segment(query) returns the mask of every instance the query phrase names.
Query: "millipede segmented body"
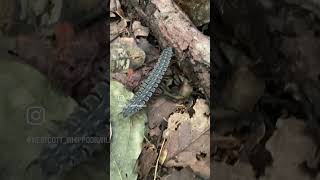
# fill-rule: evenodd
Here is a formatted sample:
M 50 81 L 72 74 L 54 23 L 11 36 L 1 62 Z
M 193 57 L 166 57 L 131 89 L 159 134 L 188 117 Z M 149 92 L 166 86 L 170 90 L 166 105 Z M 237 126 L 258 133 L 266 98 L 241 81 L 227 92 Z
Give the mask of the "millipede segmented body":
M 145 80 L 133 98 L 129 103 L 127 106 L 125 106 L 122 112 L 124 117 L 129 117 L 137 112 L 142 109 L 142 108 L 145 104 L 150 98 L 158 86 L 170 63 L 172 55 L 173 55 L 173 50 L 171 47 L 167 47 L 169 48 L 164 49 L 161 54 L 155 67 L 151 72 L 147 79 Z
M 93 159 L 95 153 L 105 151 L 109 136 L 108 132 L 108 112 L 109 110 L 107 104 L 109 101 L 109 95 L 106 93 L 110 83 L 106 80 L 98 83 L 88 96 L 80 103 L 70 115 L 65 123 L 61 128 L 62 132 L 59 132 L 59 137 L 61 141 L 44 145 L 39 157 L 31 162 L 26 169 L 27 172 L 33 165 L 39 164 L 44 178 L 47 179 L 53 176 L 61 176 L 83 162 Z M 89 143 L 91 142 L 82 141 L 87 138 L 101 140 L 101 142 Z M 74 142 L 69 141 L 74 139 Z

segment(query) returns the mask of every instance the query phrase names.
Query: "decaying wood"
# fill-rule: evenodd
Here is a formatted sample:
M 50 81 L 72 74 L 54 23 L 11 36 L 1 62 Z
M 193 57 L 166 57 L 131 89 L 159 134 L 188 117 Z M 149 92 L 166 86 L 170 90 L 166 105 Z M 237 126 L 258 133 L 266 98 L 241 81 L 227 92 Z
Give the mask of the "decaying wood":
M 197 83 L 204 91 L 207 97 L 210 97 L 210 74 L 209 70 L 210 64 L 210 38 L 201 33 L 193 24 L 186 14 L 171 0 L 151 0 L 144 9 L 137 7 L 135 7 L 137 13 L 145 22 L 150 28 L 162 47 L 171 46 L 175 49 L 176 54 L 180 60 L 180 64 L 182 68 L 192 81 Z

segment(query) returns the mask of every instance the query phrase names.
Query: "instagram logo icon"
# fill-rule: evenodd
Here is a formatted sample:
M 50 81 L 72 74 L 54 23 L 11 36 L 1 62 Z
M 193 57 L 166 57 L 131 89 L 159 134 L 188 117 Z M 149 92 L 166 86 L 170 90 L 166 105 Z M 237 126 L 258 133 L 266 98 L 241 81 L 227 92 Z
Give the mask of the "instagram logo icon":
M 43 107 L 37 106 L 31 106 L 33 107 L 28 107 L 26 111 L 26 120 L 28 124 L 33 125 L 39 125 L 44 121 L 45 117 L 45 109 Z

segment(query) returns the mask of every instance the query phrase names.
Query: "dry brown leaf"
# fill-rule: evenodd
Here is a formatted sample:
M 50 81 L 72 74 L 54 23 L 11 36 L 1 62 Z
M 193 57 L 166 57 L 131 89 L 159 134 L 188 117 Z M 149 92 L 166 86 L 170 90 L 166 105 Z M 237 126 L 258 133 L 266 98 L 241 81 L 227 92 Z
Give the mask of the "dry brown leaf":
M 145 144 L 141 154 L 141 156 L 139 159 L 140 163 L 139 164 L 139 174 L 141 178 L 142 178 L 146 177 L 149 173 L 152 167 L 154 167 L 155 163 L 156 163 L 157 155 L 158 155 L 156 147 L 152 144 Z
M 149 28 L 147 27 L 142 26 L 141 24 L 142 23 L 138 21 L 134 21 L 132 25 L 132 29 L 135 36 L 136 37 L 138 36 L 147 37 L 149 33 Z
M 175 0 L 175 1 L 189 17 L 191 19 L 195 26 L 199 27 L 205 24 L 210 22 L 210 1 L 206 0 Z
M 111 0 L 110 3 L 110 17 L 116 17 L 117 14 L 121 19 L 119 21 L 115 21 L 110 23 L 110 39 L 112 40 L 119 36 L 119 35 L 127 30 L 127 22 L 130 21 L 126 18 L 124 13 L 121 7 L 119 0 Z
M 183 169 L 179 171 L 175 170 L 168 175 L 164 177 L 161 178 L 161 180 L 196 180 L 196 178 L 194 174 L 190 168 L 183 168 Z
M 72 41 L 75 36 L 74 28 L 73 27 L 71 23 L 65 22 L 59 22 L 54 26 L 54 30 L 56 39 L 56 45 L 59 49 L 63 49 L 69 46 L 71 46 Z
M 15 22 L 11 21 L 14 19 L 15 11 L 18 11 L 15 9 L 19 6 L 17 6 L 17 2 L 10 0 L 4 0 L 0 1 L 0 33 L 1 33 L 10 29 L 10 26 Z
M 110 25 L 110 38 L 111 40 L 115 39 L 118 35 L 125 31 L 127 26 L 127 22 L 125 20 L 121 19 L 120 21 L 115 22 L 111 22 Z
M 274 162 L 272 167 L 266 169 L 266 176 L 263 177 L 262 180 L 277 180 L 281 179 L 286 180 L 288 179 L 293 180 L 304 180 L 313 179 L 302 171 L 299 165 L 308 159 L 314 152 L 316 146 L 310 137 L 308 137 L 304 132 L 306 124 L 301 120 L 294 118 L 289 118 L 287 119 L 278 119 L 277 126 L 278 130 L 275 131 L 273 135 L 269 140 L 266 145 L 267 150 L 271 152 Z
M 303 7 L 304 8 L 309 10 L 314 13 L 318 16 L 319 19 L 320 15 L 320 2 L 316 0 L 285 0 L 286 3 L 291 4 L 292 4 Z
M 121 9 L 121 5 L 119 1 L 120 0 L 111 0 L 110 3 L 110 17 L 116 17 L 116 14 L 113 14 L 119 9 Z
M 199 174 L 204 177 L 210 177 L 210 130 L 209 132 L 210 125 L 209 108 L 204 99 L 198 99 L 195 104 L 193 108 L 195 112 L 192 117 L 187 113 L 173 113 L 168 120 L 168 129 L 164 132 L 164 136 L 167 140 L 164 150 L 168 153 L 166 161 L 164 165 L 168 167 L 189 167 L 195 172 Z
M 314 32 L 310 31 L 304 31 L 302 35 L 298 37 L 292 38 L 284 38 L 283 47 L 282 47 L 284 51 L 289 57 L 291 61 L 294 61 L 294 64 L 290 66 L 291 71 L 295 72 L 299 78 L 303 77 L 307 79 L 309 78 L 314 80 L 317 81 L 318 79 L 320 63 L 319 59 L 320 51 L 320 43 L 319 38 L 318 38 L 314 36 Z
M 219 148 L 226 149 L 231 149 L 235 147 L 239 147 L 241 144 L 240 140 L 234 137 L 230 136 L 221 136 L 213 134 L 212 133 L 212 137 L 211 142 L 213 146 L 218 146 Z
M 243 162 L 238 162 L 233 166 L 228 165 L 224 163 L 217 162 L 213 162 L 212 169 L 212 179 L 223 180 L 256 180 L 254 176 L 255 175 L 251 165 Z
M 238 69 L 233 75 L 231 81 L 228 81 L 227 87 L 223 94 L 224 100 L 224 102 L 226 102 L 228 107 L 231 107 L 236 110 L 242 112 L 249 112 L 253 110 L 253 108 L 257 102 L 264 92 L 265 85 L 263 81 L 261 79 L 257 78 L 255 74 L 250 71 L 248 67 L 243 65 L 243 66 Z
M 152 129 L 149 129 L 149 136 L 151 137 L 156 136 L 160 136 L 162 131 L 161 130 L 159 127 L 156 127 Z
M 176 104 L 174 102 L 170 101 L 163 97 L 160 98 L 157 98 L 152 104 L 148 110 L 148 117 L 149 121 L 148 121 L 150 130 L 151 129 L 153 129 L 159 126 L 163 120 L 168 118 L 170 114 L 174 112 L 176 108 Z

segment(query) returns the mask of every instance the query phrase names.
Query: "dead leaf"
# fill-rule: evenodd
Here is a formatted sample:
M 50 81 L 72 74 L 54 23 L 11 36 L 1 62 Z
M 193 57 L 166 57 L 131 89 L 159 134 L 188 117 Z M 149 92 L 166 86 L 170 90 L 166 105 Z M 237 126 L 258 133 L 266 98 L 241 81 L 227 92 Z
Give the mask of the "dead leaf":
M 159 127 L 155 127 L 155 128 L 149 130 L 149 136 L 152 137 L 156 136 L 160 136 L 162 131 L 161 131 Z
M 152 144 L 148 144 L 150 143 L 146 144 L 145 144 L 141 154 L 141 156 L 139 159 L 140 163 L 139 164 L 139 174 L 141 178 L 143 178 L 147 176 L 154 165 L 155 165 L 158 154 L 156 147 Z
M 253 176 L 255 175 L 251 165 L 243 162 L 238 162 L 233 166 L 228 165 L 224 163 L 216 162 L 214 162 L 212 166 L 212 179 L 223 180 L 255 180 L 257 179 Z
M 303 77 L 307 79 L 309 78 L 318 81 L 319 70 L 320 64 L 319 60 L 320 52 L 320 42 L 318 37 L 314 36 L 314 33 L 309 31 L 304 31 L 303 35 L 300 36 L 295 38 L 285 38 L 282 46 L 283 50 L 290 60 L 291 61 L 293 61 L 292 65 L 289 67 L 291 71 L 295 72 L 297 75 L 297 77 L 303 79 L 302 76 Z
M 19 55 L 24 62 L 34 66 L 35 67 L 41 72 L 47 74 L 48 70 L 49 69 L 48 64 L 53 63 L 49 61 L 52 61 L 54 56 L 53 50 L 54 51 L 53 47 L 52 47 L 47 44 L 42 40 L 35 36 L 18 35 L 16 39 L 16 46 L 14 51 Z
M 213 134 L 212 137 L 211 142 L 212 140 L 212 145 L 215 146 L 216 146 L 223 149 L 232 149 L 236 147 L 239 147 L 241 143 L 240 140 L 234 137 L 230 136 L 221 136 Z
M 176 105 L 174 102 L 170 101 L 163 97 L 159 98 L 157 98 L 151 105 L 148 111 L 149 127 L 151 129 L 153 129 L 159 126 L 163 120 L 168 118 L 170 114 L 174 112 L 176 107 Z
M 111 0 L 110 3 L 110 17 L 116 17 L 116 15 L 114 13 L 119 9 L 121 9 L 121 5 L 119 1 L 120 0 Z
M 168 167 L 189 167 L 195 172 L 204 177 L 210 177 L 210 130 L 209 132 L 210 125 L 209 108 L 204 99 L 198 99 L 195 104 L 193 108 L 195 112 L 192 117 L 187 113 L 173 113 L 168 120 L 168 128 L 164 133 L 164 137 L 167 138 L 167 142 L 164 148 L 168 153 L 166 161 L 164 165 Z
M 307 180 L 312 178 L 303 172 L 299 166 L 310 157 L 313 153 L 316 146 L 310 137 L 307 136 L 304 132 L 306 126 L 303 120 L 297 119 L 293 117 L 286 119 L 278 119 L 277 126 L 278 130 L 275 131 L 273 135 L 269 140 L 266 145 L 266 149 L 270 151 L 272 155 L 274 161 L 272 167 L 266 169 L 266 175 L 261 180 L 276 180 L 281 179 L 300 180 L 302 179 Z
M 163 180 L 196 180 L 196 178 L 191 169 L 189 168 L 183 168 L 183 169 L 179 171 L 175 170 L 168 175 L 160 179 Z
M 258 101 L 259 99 L 262 95 L 264 93 L 265 85 L 264 81 L 256 77 L 256 75 L 249 70 L 248 67 L 243 65 L 243 66 L 238 69 L 233 75 L 231 80 L 229 81 L 228 82 L 227 87 L 223 95 L 224 99 L 224 102 L 226 102 L 227 106 L 239 111 L 242 112 L 252 111 L 253 108 Z
M 136 37 L 138 36 L 147 37 L 149 33 L 149 28 L 141 25 L 141 22 L 137 21 L 134 21 L 132 25 L 132 29 L 135 36 Z
M 60 49 L 63 49 L 70 45 L 75 35 L 74 29 L 71 23 L 65 22 L 59 22 L 54 26 L 54 30 L 56 38 L 56 47 Z
M 138 87 L 142 77 L 142 72 L 140 71 L 135 71 L 129 68 L 128 71 L 127 85 L 130 87 Z M 131 74 L 128 73 L 131 71 Z
M 110 23 L 110 39 L 112 40 L 119 36 L 119 34 L 120 34 L 125 31 L 127 26 L 127 22 L 123 20 L 119 20 L 121 21 L 111 22 Z

